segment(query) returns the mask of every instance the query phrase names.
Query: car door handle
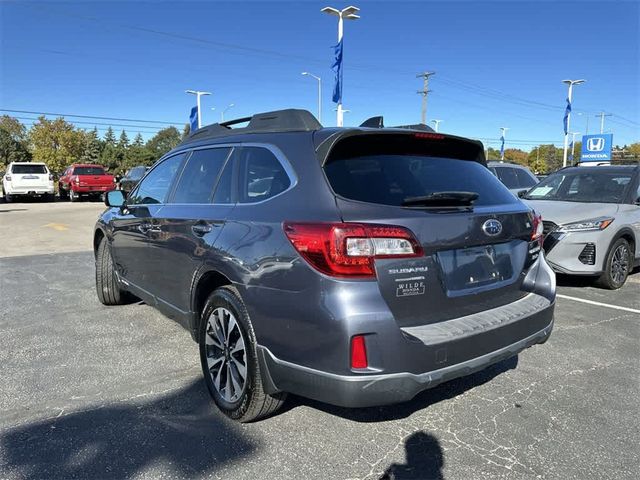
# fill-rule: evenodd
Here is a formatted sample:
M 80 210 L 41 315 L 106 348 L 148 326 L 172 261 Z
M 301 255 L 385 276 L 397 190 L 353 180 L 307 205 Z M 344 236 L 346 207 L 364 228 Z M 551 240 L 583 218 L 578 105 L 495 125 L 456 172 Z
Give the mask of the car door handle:
M 209 233 L 213 230 L 213 225 L 209 223 L 203 221 L 199 221 L 191 227 L 193 233 L 197 236 L 201 237 Z
M 152 224 L 152 223 L 145 222 L 140 224 L 137 228 L 141 233 L 146 234 L 153 232 L 157 233 L 161 231 L 160 226 Z

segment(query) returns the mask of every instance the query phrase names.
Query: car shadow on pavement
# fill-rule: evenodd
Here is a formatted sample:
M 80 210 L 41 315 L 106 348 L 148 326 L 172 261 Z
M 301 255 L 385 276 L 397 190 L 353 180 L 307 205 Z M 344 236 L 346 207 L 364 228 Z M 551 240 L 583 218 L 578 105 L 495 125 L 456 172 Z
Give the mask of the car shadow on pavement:
M 502 373 L 516 368 L 518 363 L 518 356 L 514 356 L 490 366 L 483 370 L 474 374 L 449 381 L 436 387 L 424 391 L 420 393 L 410 401 L 393 405 L 378 407 L 356 408 L 347 408 L 335 406 L 316 401 L 291 395 L 285 405 L 285 409 L 291 409 L 304 405 L 350 420 L 364 423 L 404 419 L 416 412 L 435 404 L 455 397 L 471 389 L 487 383 Z
M 380 478 L 379 480 L 443 480 L 443 476 L 442 469 L 444 465 L 444 457 L 442 449 L 438 441 L 433 435 L 420 431 L 412 434 L 405 440 L 406 463 L 402 464 L 395 463 L 390 465 Z
M 0 435 L 0 456 L 3 471 L 24 479 L 61 478 L 128 478 L 145 471 L 152 478 L 163 476 L 191 477 L 214 472 L 221 466 L 251 454 L 257 449 L 257 445 L 242 435 L 239 426 L 215 412 L 203 382 L 198 380 L 186 387 L 159 398 L 144 402 L 137 400 L 111 405 L 99 406 L 8 429 Z

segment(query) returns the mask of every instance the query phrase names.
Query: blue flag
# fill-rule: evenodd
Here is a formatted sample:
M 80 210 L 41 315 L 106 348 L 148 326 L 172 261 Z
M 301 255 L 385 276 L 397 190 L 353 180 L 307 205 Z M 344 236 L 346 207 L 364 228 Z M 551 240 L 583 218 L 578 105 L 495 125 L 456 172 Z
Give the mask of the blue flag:
M 504 150 L 505 140 L 504 133 L 501 137 L 501 147 L 500 154 L 501 160 L 504 160 Z
M 571 104 L 569 98 L 566 99 L 567 103 L 567 104 L 564 116 L 563 118 L 564 130 L 565 135 L 567 135 L 568 131 L 568 118 L 571 111 Z
M 333 94 L 333 99 L 332 97 L 334 103 L 342 103 L 342 72 L 343 50 L 343 40 L 341 39 L 339 43 L 333 47 L 335 56 L 334 62 L 331 67 L 333 69 L 335 76 L 335 80 Z
M 190 117 L 189 115 L 190 127 L 190 132 L 195 132 L 198 128 L 198 110 L 197 106 L 194 106 L 191 110 Z

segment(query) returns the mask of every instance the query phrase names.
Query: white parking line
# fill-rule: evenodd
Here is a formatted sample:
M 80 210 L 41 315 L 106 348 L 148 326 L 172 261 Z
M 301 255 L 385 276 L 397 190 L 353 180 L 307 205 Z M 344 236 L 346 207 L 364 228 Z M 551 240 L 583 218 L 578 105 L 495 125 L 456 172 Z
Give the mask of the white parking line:
M 640 310 L 631 308 L 614 305 L 584 299 L 565 295 L 561 294 L 557 294 L 557 297 L 576 301 L 592 305 L 600 306 L 629 312 L 633 313 L 640 314 Z

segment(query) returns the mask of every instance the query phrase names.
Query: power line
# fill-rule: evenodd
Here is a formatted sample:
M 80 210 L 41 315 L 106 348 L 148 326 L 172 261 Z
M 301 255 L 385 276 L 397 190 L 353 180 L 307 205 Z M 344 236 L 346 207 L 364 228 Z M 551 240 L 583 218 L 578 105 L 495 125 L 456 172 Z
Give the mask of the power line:
M 141 129 L 139 128 L 150 129 L 148 130 L 143 130 L 142 133 L 155 133 L 163 129 L 163 127 L 144 126 L 138 125 L 129 125 L 125 124 L 109 123 L 93 122 L 85 121 L 67 120 L 67 121 L 76 125 L 86 125 L 116 127 L 132 128 Z M 12 117 L 20 120 L 37 121 L 39 119 L 38 117 L 34 118 L 32 117 L 16 116 Z
M 98 116 L 75 114 L 30 111 L 6 109 L 0 108 L 0 111 L 5 112 L 16 113 L 33 114 L 37 115 L 70 117 L 106 120 L 123 121 L 143 123 L 151 123 L 165 125 L 181 126 L 185 123 L 177 122 L 169 122 L 150 120 L 136 119 L 122 118 Z

